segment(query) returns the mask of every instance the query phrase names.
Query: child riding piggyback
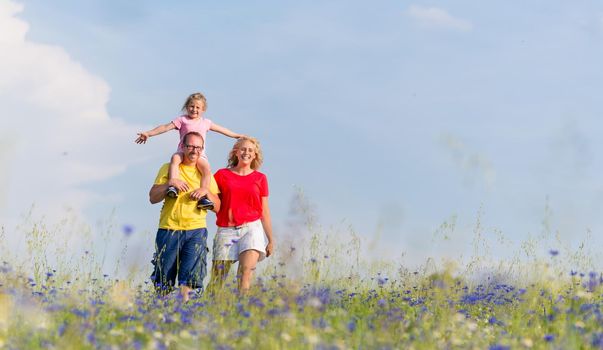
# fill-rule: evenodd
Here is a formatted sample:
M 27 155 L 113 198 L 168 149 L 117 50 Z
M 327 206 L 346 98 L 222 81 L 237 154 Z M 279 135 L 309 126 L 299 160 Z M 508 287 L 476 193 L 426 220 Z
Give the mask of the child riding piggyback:
M 138 133 L 138 138 L 134 141 L 138 144 L 145 144 L 149 137 L 158 135 L 174 129 L 178 129 L 180 136 L 180 141 L 177 152 L 172 155 L 168 174 L 171 186 L 167 189 L 167 196 L 174 198 L 178 196 L 179 192 L 185 192 L 189 190 L 185 182 L 180 180 L 179 167 L 183 159 L 183 152 L 190 146 L 183 144 L 183 136 L 190 132 L 195 131 L 202 135 L 205 144 L 207 131 L 210 130 L 234 138 L 239 138 L 245 135 L 236 133 L 226 128 L 214 123 L 210 120 L 202 117 L 207 107 L 206 97 L 200 93 L 192 93 L 186 100 L 182 108 L 186 114 L 177 117 L 169 123 L 155 127 L 149 131 Z M 205 146 L 200 150 L 201 154 L 197 163 L 197 169 L 203 174 L 199 190 L 201 198 L 196 206 L 200 209 L 213 209 L 213 203 L 205 196 L 209 190 L 211 170 L 205 151 Z

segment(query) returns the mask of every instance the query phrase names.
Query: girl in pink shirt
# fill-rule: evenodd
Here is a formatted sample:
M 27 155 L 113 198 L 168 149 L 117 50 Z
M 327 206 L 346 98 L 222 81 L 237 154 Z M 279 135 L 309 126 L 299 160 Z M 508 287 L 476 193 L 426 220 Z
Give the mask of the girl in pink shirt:
M 144 144 L 150 137 L 158 135 L 174 129 L 178 129 L 180 136 L 180 141 L 177 152 L 172 155 L 169 170 L 170 187 L 168 189 L 167 195 L 171 197 L 177 197 L 179 191 L 185 192 L 189 190 L 188 185 L 179 178 L 179 166 L 182 161 L 184 148 L 189 146 L 183 144 L 183 136 L 190 132 L 195 131 L 202 135 L 205 145 L 206 135 L 208 130 L 214 131 L 233 138 L 239 138 L 243 136 L 204 118 L 203 115 L 207 107 L 206 97 L 200 93 L 193 93 L 186 100 L 182 108 L 187 113 L 176 118 L 172 121 L 166 124 L 157 126 L 149 131 L 138 133 L 138 138 L 134 141 L 138 144 Z M 205 151 L 201 150 L 202 152 L 197 163 L 197 167 L 203 176 L 199 189 L 194 191 L 199 191 L 201 196 L 204 196 L 209 190 L 211 170 Z M 211 209 L 214 204 L 205 197 L 199 201 L 199 209 Z

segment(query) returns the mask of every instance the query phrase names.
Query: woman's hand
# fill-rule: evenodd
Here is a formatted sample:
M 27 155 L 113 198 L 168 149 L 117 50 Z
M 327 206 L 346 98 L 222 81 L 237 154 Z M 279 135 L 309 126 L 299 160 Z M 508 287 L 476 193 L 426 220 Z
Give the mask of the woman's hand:
M 272 241 L 270 241 L 266 247 L 266 257 L 268 257 L 273 254 L 274 245 Z

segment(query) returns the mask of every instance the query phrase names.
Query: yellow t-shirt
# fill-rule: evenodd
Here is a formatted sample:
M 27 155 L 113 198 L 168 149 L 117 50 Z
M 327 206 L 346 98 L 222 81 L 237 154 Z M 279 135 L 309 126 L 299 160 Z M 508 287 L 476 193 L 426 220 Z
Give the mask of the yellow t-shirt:
M 197 201 L 191 198 L 188 193 L 194 189 L 198 188 L 201 182 L 201 175 L 195 166 L 189 166 L 181 164 L 179 167 L 180 178 L 188 184 L 190 189 L 188 192 L 180 192 L 177 198 L 165 197 L 160 215 L 159 228 L 174 230 L 188 230 L 202 228 L 206 228 L 206 210 L 196 209 Z M 154 183 L 159 185 L 168 183 L 168 177 L 169 163 L 165 163 L 160 169 Z M 210 182 L 210 191 L 217 194 L 219 191 L 217 184 L 212 176 Z

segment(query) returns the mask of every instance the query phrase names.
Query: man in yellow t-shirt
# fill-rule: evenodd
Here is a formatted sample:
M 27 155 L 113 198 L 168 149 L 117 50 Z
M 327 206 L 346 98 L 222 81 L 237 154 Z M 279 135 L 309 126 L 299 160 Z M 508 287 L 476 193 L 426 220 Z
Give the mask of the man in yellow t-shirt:
M 216 195 L 219 191 L 216 183 L 212 175 L 210 183 L 210 192 L 206 192 L 199 187 L 202 175 L 198 170 L 196 165 L 204 146 L 204 140 L 198 132 L 191 132 L 183 137 L 184 158 L 179 167 L 180 179 L 168 179 L 169 164 L 164 164 L 160 169 L 149 194 L 149 199 L 152 204 L 164 202 L 161 210 L 158 230 L 155 241 L 154 271 L 151 277 L 158 292 L 162 294 L 168 294 L 173 288 L 177 277 L 183 302 L 189 300 L 189 293 L 194 289 L 201 289 L 206 272 L 207 237 L 206 218 L 207 210 L 197 209 L 197 201 L 206 195 L 214 204 L 213 212 L 218 212 L 220 205 L 220 198 Z M 166 197 L 167 190 L 172 185 L 180 190 L 179 196 L 175 198 Z

